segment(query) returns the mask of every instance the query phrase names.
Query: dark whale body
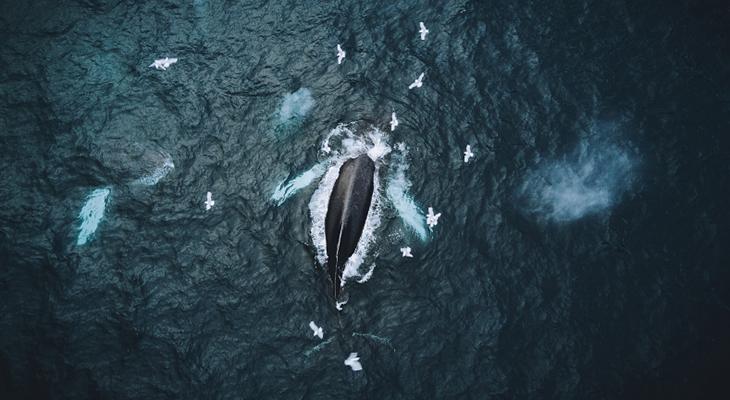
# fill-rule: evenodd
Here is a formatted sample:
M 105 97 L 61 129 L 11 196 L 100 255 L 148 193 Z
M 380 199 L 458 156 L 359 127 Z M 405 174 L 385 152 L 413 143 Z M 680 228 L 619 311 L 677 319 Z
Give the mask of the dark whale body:
M 356 248 L 363 231 L 371 203 L 374 186 L 375 163 L 365 154 L 363 155 L 347 160 L 342 166 L 330 196 L 325 222 L 326 239 L 328 262 L 327 268 L 334 287 L 333 293 L 336 300 L 340 292 L 342 275 L 345 264 Z

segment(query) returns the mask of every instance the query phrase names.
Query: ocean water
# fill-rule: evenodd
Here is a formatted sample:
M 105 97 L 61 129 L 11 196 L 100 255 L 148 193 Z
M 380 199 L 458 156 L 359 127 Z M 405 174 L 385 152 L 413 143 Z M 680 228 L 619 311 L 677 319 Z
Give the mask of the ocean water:
M 722 398 L 730 341 L 730 32 L 730 7 L 723 1 L 419 1 L 247 2 L 208 0 L 131 2 L 6 0 L 0 3 L 0 201 L 0 399 L 539 399 Z M 321 221 L 336 169 L 347 157 L 366 153 L 376 160 L 378 190 L 362 243 L 350 265 L 346 304 L 337 311 L 322 261 Z M 432 231 L 424 223 L 428 206 L 443 214 Z M 156 58 L 178 57 L 166 71 L 148 67 Z M 355 372 L 343 364 L 356 351 L 364 370 Z M 310 320 L 324 329 L 324 339 L 311 336 Z M 424 42 L 417 33 L 420 20 L 431 30 Z M 476 157 L 464 164 L 462 152 L 469 143 Z M 423 86 L 409 91 L 408 84 L 425 72 Z M 341 66 L 336 63 L 337 43 L 348 53 Z M 217 203 L 207 212 L 203 203 L 209 190 Z M 396 112 L 401 125 L 390 133 L 390 113 Z M 401 258 L 400 247 L 411 246 L 414 258 Z

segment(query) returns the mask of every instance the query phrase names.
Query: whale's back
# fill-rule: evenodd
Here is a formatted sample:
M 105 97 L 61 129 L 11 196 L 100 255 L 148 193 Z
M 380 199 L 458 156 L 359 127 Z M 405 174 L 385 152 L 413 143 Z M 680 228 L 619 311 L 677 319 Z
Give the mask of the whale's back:
M 363 230 L 371 203 L 374 185 L 374 175 L 375 167 L 374 162 L 364 154 L 345 162 L 342 166 L 330 196 L 325 222 L 326 238 L 328 261 L 328 273 L 332 280 L 334 287 L 334 294 L 336 299 L 340 291 L 342 272 L 346 262 L 356 249 Z

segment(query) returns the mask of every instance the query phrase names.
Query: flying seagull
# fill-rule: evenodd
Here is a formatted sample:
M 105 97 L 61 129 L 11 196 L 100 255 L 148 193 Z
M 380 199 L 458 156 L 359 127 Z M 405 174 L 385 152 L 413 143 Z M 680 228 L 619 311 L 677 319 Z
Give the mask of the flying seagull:
M 414 256 L 411 253 L 411 248 L 409 247 L 405 247 L 400 249 L 401 253 L 402 253 L 402 257 L 406 257 L 411 258 Z
M 314 332 L 314 336 L 318 336 L 321 340 L 323 337 L 323 331 L 322 327 L 318 327 L 314 321 L 310 321 L 309 326 L 312 330 Z
M 359 360 L 359 358 L 356 352 L 352 352 L 344 362 L 345 365 L 350 367 L 353 371 L 358 371 L 362 370 L 362 366 Z
M 157 59 L 148 67 L 153 67 L 157 69 L 158 70 L 167 70 L 168 67 L 173 64 L 177 62 L 179 60 L 176 58 L 170 58 L 166 57 L 163 59 Z
M 423 84 L 423 82 L 422 82 L 425 75 L 425 73 L 421 73 L 419 77 L 412 83 L 409 86 L 409 90 L 415 88 L 420 88 Z
M 337 57 L 338 65 L 342 63 L 343 60 L 346 56 L 346 52 L 342 49 L 340 44 L 338 44 L 337 47 Z
M 429 31 L 426 27 L 423 22 L 420 22 L 419 25 L 420 25 L 420 29 L 419 31 L 421 40 L 423 41 L 426 39 L 426 35 L 430 32 Z
M 341 311 L 343 306 L 347 303 L 347 300 L 345 300 L 341 302 L 337 301 L 336 304 L 336 309 L 339 311 Z
M 464 162 L 467 163 L 468 163 L 470 158 L 474 157 L 474 155 L 471 149 L 470 145 L 467 145 L 464 154 Z
M 432 227 L 438 224 L 438 220 L 441 215 L 441 213 L 436 214 L 435 215 L 432 207 L 428 207 L 427 223 L 430 229 L 434 228 Z
M 390 126 L 391 133 L 399 124 L 399 122 L 398 120 L 395 112 L 392 112 Z
M 205 202 L 204 202 L 206 210 L 206 211 L 211 209 L 214 206 L 215 202 L 216 201 L 212 200 L 212 194 L 211 192 L 207 192 L 207 198 Z

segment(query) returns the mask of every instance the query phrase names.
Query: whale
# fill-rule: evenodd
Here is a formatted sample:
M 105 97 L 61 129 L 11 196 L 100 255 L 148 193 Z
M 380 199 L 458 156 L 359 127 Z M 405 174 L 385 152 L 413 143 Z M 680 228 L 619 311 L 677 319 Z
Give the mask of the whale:
M 374 185 L 375 163 L 366 153 L 357 157 L 348 159 L 340 168 L 339 173 L 330 195 L 325 220 L 326 246 L 327 256 L 327 272 L 332 281 L 334 298 L 337 299 L 342 289 L 342 277 L 345 265 L 356 249 L 363 232 L 372 200 Z

